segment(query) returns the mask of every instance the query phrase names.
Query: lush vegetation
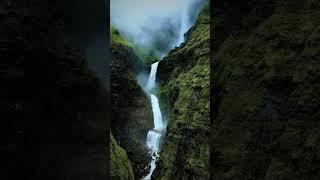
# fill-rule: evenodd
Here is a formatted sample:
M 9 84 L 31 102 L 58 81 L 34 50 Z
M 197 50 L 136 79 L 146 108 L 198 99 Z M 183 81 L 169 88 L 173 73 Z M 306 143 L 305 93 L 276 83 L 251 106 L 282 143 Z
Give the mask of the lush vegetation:
M 311 1 L 293 0 L 280 3 L 268 0 L 264 2 L 244 1 L 238 4 L 227 0 L 228 7 L 220 6 L 220 14 L 215 17 L 214 32 L 216 40 L 213 62 L 213 104 L 214 102 L 211 146 L 213 151 L 211 157 L 213 162 L 212 167 L 212 175 L 214 179 L 290 179 L 294 180 L 307 179 L 314 180 L 319 178 L 320 167 L 319 163 L 320 145 L 319 123 L 320 93 L 319 89 L 320 67 L 319 63 L 320 57 L 319 51 L 320 47 L 320 6 L 319 1 Z M 239 8 L 239 4 L 248 9 L 245 11 L 234 11 Z M 234 25 L 234 21 L 240 22 Z
M 132 43 L 128 41 L 128 40 L 124 38 L 116 28 L 110 24 L 110 31 L 111 43 L 113 42 L 118 43 L 126 47 L 132 47 Z
M 159 57 L 158 57 L 151 52 L 151 50 L 146 47 L 142 47 L 135 44 L 131 42 L 122 36 L 121 34 L 114 26 L 110 25 L 110 31 L 111 43 L 115 43 L 120 44 L 124 46 L 133 50 L 136 55 L 143 59 L 146 64 L 151 64 L 157 61 L 159 61 Z
M 167 57 L 159 63 L 158 74 L 160 82 L 160 87 L 157 91 L 161 98 L 161 105 L 164 114 L 169 114 L 166 118 L 168 121 L 167 131 L 161 151 L 160 159 L 156 170 L 153 177 L 156 179 L 183 179 L 191 178 L 196 179 L 209 179 L 209 143 L 210 122 L 209 118 L 210 76 L 210 61 L 209 54 L 210 50 L 209 45 L 210 37 L 209 24 L 210 16 L 206 13 L 202 13 L 195 24 L 188 33 L 186 42 L 179 47 L 172 50 Z
M 128 158 L 127 154 L 126 154 L 125 150 L 118 146 L 118 145 L 112 134 L 110 132 L 110 175 L 112 179 L 125 180 L 133 180 L 134 178 L 134 176 L 131 163 Z
M 154 63 L 154 62 L 159 61 L 159 57 L 158 57 L 155 55 L 147 48 L 136 46 L 135 45 L 134 49 L 138 56 L 139 55 L 148 65 Z

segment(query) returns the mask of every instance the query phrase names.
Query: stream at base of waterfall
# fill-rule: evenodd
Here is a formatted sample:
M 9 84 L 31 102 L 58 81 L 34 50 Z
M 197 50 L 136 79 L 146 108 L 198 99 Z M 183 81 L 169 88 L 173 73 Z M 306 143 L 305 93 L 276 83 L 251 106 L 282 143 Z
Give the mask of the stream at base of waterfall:
M 148 81 L 146 86 L 146 90 L 150 96 L 151 100 L 152 109 L 153 115 L 154 127 L 153 129 L 148 131 L 146 143 L 147 147 L 150 149 L 152 156 L 152 160 L 150 164 L 151 168 L 149 174 L 143 178 L 141 179 L 144 180 L 150 180 L 153 172 L 155 170 L 156 166 L 156 162 L 159 157 L 160 145 L 161 138 L 163 131 L 165 128 L 162 118 L 161 112 L 158 99 L 155 95 L 150 93 L 150 91 L 154 88 L 156 83 L 155 82 L 158 64 L 160 62 L 157 62 L 151 65 L 151 69 Z

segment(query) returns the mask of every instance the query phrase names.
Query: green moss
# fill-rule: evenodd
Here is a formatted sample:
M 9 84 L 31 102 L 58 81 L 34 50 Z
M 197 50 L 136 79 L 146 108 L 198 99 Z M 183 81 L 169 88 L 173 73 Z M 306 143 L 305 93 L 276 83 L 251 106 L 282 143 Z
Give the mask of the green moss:
M 159 57 L 154 54 L 148 47 L 144 47 L 136 45 L 133 48 L 136 54 L 141 57 L 144 61 L 146 63 L 149 65 L 150 65 L 155 62 L 159 61 Z
M 111 43 L 117 43 L 122 45 L 126 47 L 131 47 L 133 46 L 132 43 L 131 43 L 122 36 L 121 35 L 119 31 L 114 27 L 111 24 L 110 27 L 110 31 Z
M 123 180 L 133 180 L 134 178 L 134 176 L 131 163 L 128 158 L 127 154 L 126 154 L 125 150 L 120 147 L 119 147 L 112 134 L 110 132 L 110 176 L 112 179 Z
M 189 178 L 200 179 L 209 179 L 209 133 L 210 121 L 209 119 L 210 95 L 209 91 L 210 87 L 210 78 L 209 37 L 209 16 L 203 13 L 199 16 L 197 23 L 188 33 L 186 42 L 179 47 L 171 51 L 168 56 L 164 58 L 163 62 L 170 61 L 176 61 L 171 64 L 173 67 L 168 76 L 170 78 L 160 82 L 160 86 L 158 90 L 160 97 L 161 110 L 167 114 L 168 126 L 164 143 L 161 149 L 160 160 L 160 168 L 156 169 L 155 174 L 159 173 L 160 178 L 155 175 L 156 179 L 185 179 Z M 166 65 L 160 62 L 158 72 Z
M 142 47 L 131 42 L 124 38 L 120 33 L 114 26 L 110 25 L 110 31 L 111 43 L 115 43 L 123 45 L 124 47 L 132 49 L 135 54 L 144 60 L 144 63 L 151 64 L 154 62 L 159 61 L 159 57 L 152 53 L 150 49 L 146 47 Z
M 242 20 L 248 23 L 245 27 L 234 27 L 235 31 L 224 39 L 215 53 L 212 65 L 213 71 L 215 120 L 211 126 L 212 130 L 212 137 L 211 146 L 216 152 L 212 170 L 213 178 L 218 179 L 316 179 L 320 177 L 319 171 L 320 167 L 318 163 L 320 152 L 318 134 L 314 129 L 318 128 L 319 108 L 319 84 L 317 80 L 320 76 L 319 71 L 319 42 L 319 22 L 320 14 L 318 10 L 303 5 L 303 1 L 295 0 L 284 6 L 276 4 L 275 9 L 270 16 L 264 16 L 257 18 L 257 22 L 250 23 L 247 17 Z M 295 8 L 295 13 L 291 12 Z

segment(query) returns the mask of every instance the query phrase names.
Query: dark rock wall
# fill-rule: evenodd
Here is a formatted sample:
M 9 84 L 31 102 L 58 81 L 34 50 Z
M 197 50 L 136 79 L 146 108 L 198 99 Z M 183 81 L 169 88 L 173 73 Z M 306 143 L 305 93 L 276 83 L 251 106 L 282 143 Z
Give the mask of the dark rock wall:
M 75 179 L 79 180 L 96 179 L 107 179 L 107 169 L 105 148 L 108 135 L 106 127 L 107 120 L 107 92 L 102 82 L 97 79 L 93 72 L 88 69 L 86 60 L 83 55 L 84 51 L 77 49 L 73 40 L 73 35 L 69 33 L 63 15 L 55 12 L 54 4 L 47 1 L 34 0 L 26 1 L 0 1 L 0 59 L 1 63 L 0 70 L 1 85 L 0 92 L 1 96 L 0 107 L 1 114 L 0 121 L 0 160 L 1 168 L 0 179 L 5 180 L 10 179 L 27 179 L 40 180 Z M 108 59 L 101 59 L 102 62 Z
M 214 49 L 214 55 L 212 63 L 213 81 L 212 91 L 213 99 L 212 107 L 214 120 L 211 126 L 211 171 L 213 179 L 299 179 L 320 179 L 319 168 L 320 137 L 319 130 L 319 87 L 320 30 L 320 6 L 319 1 L 308 0 L 272 1 L 251 1 L 226 1 L 214 7 L 218 10 L 213 19 Z

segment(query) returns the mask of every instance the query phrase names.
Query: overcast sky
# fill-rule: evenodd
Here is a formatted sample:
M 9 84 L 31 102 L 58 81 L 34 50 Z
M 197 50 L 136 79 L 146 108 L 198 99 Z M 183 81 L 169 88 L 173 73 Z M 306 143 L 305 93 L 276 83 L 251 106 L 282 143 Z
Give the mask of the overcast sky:
M 202 0 L 110 0 L 111 23 L 127 38 L 137 45 L 150 48 L 159 55 L 166 54 L 171 49 L 179 44 L 183 41 L 183 35 L 195 21 L 195 15 L 197 15 L 201 7 Z

